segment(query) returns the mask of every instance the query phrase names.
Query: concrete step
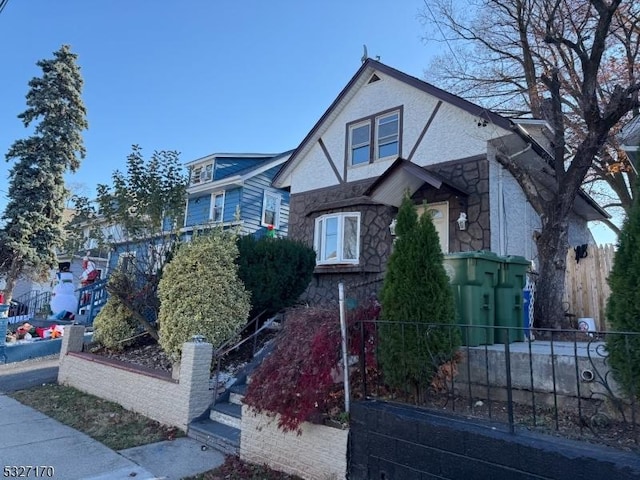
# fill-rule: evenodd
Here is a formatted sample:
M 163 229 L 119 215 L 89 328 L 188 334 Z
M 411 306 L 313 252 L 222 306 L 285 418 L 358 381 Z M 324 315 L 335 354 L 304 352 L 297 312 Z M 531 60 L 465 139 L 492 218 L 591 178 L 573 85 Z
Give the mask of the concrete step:
M 240 447 L 240 430 L 236 428 L 213 421 L 209 419 L 193 421 L 188 427 L 187 436 L 194 439 L 199 442 L 208 447 L 213 448 L 225 454 L 232 455 L 238 455 Z
M 238 405 L 243 405 L 243 399 L 246 393 L 247 385 L 243 384 L 241 385 L 233 385 L 230 389 L 230 395 L 229 402 Z
M 241 406 L 239 405 L 227 402 L 222 402 L 220 403 L 216 403 L 211 409 L 209 418 L 213 421 L 235 428 L 240 429 L 241 425 Z

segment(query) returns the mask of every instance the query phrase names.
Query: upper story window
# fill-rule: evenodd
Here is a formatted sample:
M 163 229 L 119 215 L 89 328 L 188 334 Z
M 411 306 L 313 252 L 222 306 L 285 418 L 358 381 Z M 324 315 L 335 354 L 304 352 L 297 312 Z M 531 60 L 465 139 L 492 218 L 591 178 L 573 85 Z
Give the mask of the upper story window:
M 279 215 L 281 200 L 281 195 L 274 193 L 265 191 L 263 200 L 262 219 L 261 223 L 264 226 L 272 225 L 275 229 L 279 228 Z
M 192 168 L 191 177 L 191 184 L 194 185 L 210 181 L 212 181 L 213 177 L 213 163 L 209 163 L 209 164 L 197 166 Z
M 400 155 L 400 125 L 402 108 L 369 117 L 352 123 L 348 125 L 348 145 L 349 165 L 354 166 L 369 163 L 376 160 Z
M 210 220 L 216 223 L 223 222 L 224 206 L 224 199 L 225 197 L 224 192 L 212 193 L 211 203 Z
M 338 213 L 323 215 L 316 219 L 315 224 L 314 247 L 316 251 L 318 265 L 325 264 L 356 264 L 359 262 L 360 236 L 360 212 L 350 212 L 348 213 Z

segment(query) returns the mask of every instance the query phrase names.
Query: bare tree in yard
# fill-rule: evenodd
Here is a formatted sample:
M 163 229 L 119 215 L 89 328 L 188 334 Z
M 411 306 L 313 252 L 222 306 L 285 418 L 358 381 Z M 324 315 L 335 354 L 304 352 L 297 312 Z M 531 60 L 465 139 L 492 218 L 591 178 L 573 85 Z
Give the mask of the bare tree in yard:
M 103 241 L 110 245 L 112 251 L 121 255 L 124 260 L 119 266 L 123 274 L 111 276 L 106 288 L 111 296 L 157 340 L 157 329 L 149 320 L 149 314 L 156 318 L 159 308 L 157 290 L 163 267 L 169 256 L 177 238 L 177 230 L 182 224 L 187 181 L 177 151 L 155 151 L 147 161 L 143 156 L 141 148 L 135 145 L 127 159 L 127 173 L 116 171 L 112 174 L 112 186 L 98 185 L 97 209 L 83 197 L 76 198 L 76 204 L 83 218 L 99 223 L 112 232 Z M 86 228 L 86 222 L 80 222 L 79 227 Z
M 69 46 L 64 45 L 53 54 L 53 58 L 36 62 L 42 70 L 42 76 L 33 78 L 29 83 L 29 90 L 26 96 L 28 108 L 18 116 L 26 127 L 33 127 L 32 136 L 15 141 L 6 155 L 7 160 L 18 160 L 9 172 L 9 201 L 2 218 L 6 222 L 0 233 L 0 246 L 3 261 L 0 267 L 6 276 L 5 301 L 10 302 L 17 279 L 21 276 L 44 277 L 55 264 L 57 248 L 61 246 L 63 239 L 63 213 L 67 193 L 64 182 L 64 175 L 67 171 L 76 172 L 85 153 L 81 132 L 88 127 L 85 107 L 81 98 L 83 82 L 76 60 L 78 56 L 71 52 Z
M 613 141 L 622 121 L 639 108 L 638 95 L 640 80 L 637 72 L 640 49 L 640 4 L 631 0 L 462 0 L 453 4 L 448 0 L 425 1 L 424 19 L 434 23 L 442 37 L 457 49 L 445 57 L 436 60 L 431 70 L 441 85 L 495 110 L 514 116 L 529 116 L 548 120 L 554 131 L 554 149 L 549 160 L 549 168 L 553 171 L 555 186 L 551 195 L 542 196 L 531 174 L 506 155 L 499 155 L 498 160 L 517 179 L 532 206 L 541 215 L 542 229 L 536 240 L 539 258 L 539 277 L 536 294 L 545 301 L 535 302 L 536 326 L 561 327 L 566 252 L 568 248 L 568 220 L 580 188 L 587 181 L 605 181 L 617 198 L 614 203 L 627 209 L 632 203 L 631 187 L 635 182 L 635 174 Z

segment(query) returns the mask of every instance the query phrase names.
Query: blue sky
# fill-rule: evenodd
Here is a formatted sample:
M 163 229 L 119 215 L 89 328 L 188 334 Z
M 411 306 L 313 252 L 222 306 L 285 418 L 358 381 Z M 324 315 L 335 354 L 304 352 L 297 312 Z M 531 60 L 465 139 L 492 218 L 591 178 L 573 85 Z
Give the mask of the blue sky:
M 89 130 L 84 133 L 87 155 L 78 173 L 66 177 L 71 190 L 92 196 L 98 183 L 110 184 L 112 171 L 123 168 L 132 144 L 139 144 L 145 153 L 165 149 L 180 151 L 183 163 L 216 152 L 282 152 L 296 147 L 360 66 L 364 43 L 370 56 L 411 75 L 422 78 L 432 56 L 444 48 L 444 44 L 423 42 L 424 28 L 419 18 L 423 0 L 227 0 L 10 0 L 0 16 L 0 64 L 4 67 L 0 80 L 0 153 L 4 156 L 12 142 L 29 134 L 16 116 L 24 110 L 28 81 L 41 73 L 35 64 L 39 59 L 48 58 L 65 42 L 78 55 L 85 86 L 83 97 L 88 111 Z M 0 210 L 4 210 L 6 187 L 0 187 Z M 0 171 L 5 179 L 10 165 L 0 161 Z
M 371 56 L 380 55 L 383 62 L 421 78 L 432 51 L 422 41 L 423 28 L 417 16 L 423 0 L 327 0 L 320 2 L 293 0 L 186 0 L 181 2 L 165 0 L 10 0 L 0 17 L 0 63 L 4 66 L 0 82 L 0 151 L 4 155 L 13 141 L 28 134 L 16 116 L 25 109 L 24 98 L 29 80 L 40 73 L 35 64 L 67 42 L 78 55 L 85 86 L 83 97 L 88 111 L 89 130 L 84 134 L 87 156 L 77 174 L 68 177 L 68 183 L 82 183 L 91 192 L 98 183 L 109 183 L 113 170 L 122 167 L 132 144 L 139 144 L 146 153 L 163 149 L 179 150 L 184 163 L 214 152 L 280 152 L 296 147 L 358 68 L 365 43 Z

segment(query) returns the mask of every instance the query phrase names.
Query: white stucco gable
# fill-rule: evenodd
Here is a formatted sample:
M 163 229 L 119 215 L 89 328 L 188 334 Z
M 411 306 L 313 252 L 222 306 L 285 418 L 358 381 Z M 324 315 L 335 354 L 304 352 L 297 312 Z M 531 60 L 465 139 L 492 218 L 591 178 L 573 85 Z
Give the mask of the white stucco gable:
M 512 126 L 510 121 L 469 102 L 373 60 L 367 60 L 294 153 L 274 182 L 276 187 L 290 187 L 293 194 L 344 183 L 378 177 L 400 156 L 420 166 L 425 166 L 486 153 L 487 141 L 510 133 Z M 398 146 L 394 154 L 378 159 L 376 145 L 380 118 L 397 113 L 398 124 Z M 350 156 L 350 127 L 369 123 L 372 160 L 353 166 Z

